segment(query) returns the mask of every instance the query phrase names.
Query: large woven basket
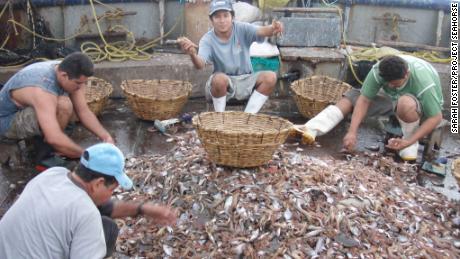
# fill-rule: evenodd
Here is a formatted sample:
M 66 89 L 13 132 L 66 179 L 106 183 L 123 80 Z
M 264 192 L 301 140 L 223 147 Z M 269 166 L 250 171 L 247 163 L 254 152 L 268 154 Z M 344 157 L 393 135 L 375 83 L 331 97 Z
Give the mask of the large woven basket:
M 231 112 L 207 112 L 196 115 L 193 119 L 193 124 L 197 129 L 198 135 L 211 160 L 216 164 L 234 167 L 253 167 L 262 165 L 272 159 L 273 154 L 280 144 L 284 143 L 292 126 L 292 123 L 284 119 L 277 117 L 259 114 L 253 114 L 241 112 L 229 111 Z
M 85 98 L 90 109 L 94 114 L 99 115 L 105 106 L 113 90 L 112 85 L 106 81 L 102 79 L 94 77 L 89 77 L 86 88 Z
M 111 84 L 104 80 L 96 77 L 89 77 L 87 83 L 85 90 L 85 99 L 90 110 L 97 116 L 100 114 L 106 105 L 109 98 L 113 90 L 113 88 Z M 79 119 L 74 112 L 71 121 L 79 121 Z
M 329 105 L 337 102 L 347 90 L 348 90 L 352 87 L 348 84 L 336 79 L 325 76 L 314 76 L 307 78 L 294 81 L 291 85 L 291 89 L 294 93 L 294 99 L 301 114 L 307 118 L 311 118 L 315 116 Z
M 452 170 L 452 174 L 455 178 L 456 179 L 458 184 L 460 184 L 460 158 L 456 158 L 456 159 L 452 161 L 451 168 Z
M 140 118 L 144 120 L 167 119 L 177 116 L 187 101 L 192 89 L 192 86 L 190 82 L 174 80 L 126 80 L 122 82 L 121 87 L 125 94 L 129 105 L 135 114 Z

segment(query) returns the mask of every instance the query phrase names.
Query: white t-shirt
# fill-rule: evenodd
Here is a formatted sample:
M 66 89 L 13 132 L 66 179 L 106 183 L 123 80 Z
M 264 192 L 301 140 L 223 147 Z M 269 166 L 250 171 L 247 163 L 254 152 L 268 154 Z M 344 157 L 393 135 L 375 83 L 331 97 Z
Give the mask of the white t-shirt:
M 19 198 L 0 220 L 0 259 L 9 258 L 13 259 L 26 258 L 54 259 L 61 258 L 103 258 L 106 254 L 106 248 L 100 212 L 86 192 L 71 181 L 68 176 L 69 170 L 62 167 L 55 167 L 42 172 L 28 183 Z

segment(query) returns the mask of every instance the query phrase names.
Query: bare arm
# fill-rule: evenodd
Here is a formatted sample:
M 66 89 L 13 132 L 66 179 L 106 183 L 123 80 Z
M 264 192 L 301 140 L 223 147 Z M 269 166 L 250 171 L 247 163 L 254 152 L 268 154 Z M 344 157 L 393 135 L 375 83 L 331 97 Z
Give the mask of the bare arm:
M 191 54 L 190 55 L 192 62 L 193 63 L 195 68 L 198 69 L 203 69 L 205 66 L 205 62 L 202 58 L 197 55 L 196 51 L 195 49 L 195 53 Z
M 408 139 L 396 138 L 389 140 L 389 145 L 388 143 L 387 147 L 395 150 L 400 150 L 405 148 L 411 145 L 425 136 L 432 132 L 436 127 L 442 120 L 442 113 L 437 114 L 437 115 L 430 117 L 424 121 L 421 125 L 412 136 Z
M 46 142 L 52 146 L 57 151 L 70 158 L 77 158 L 81 156 L 83 149 L 69 138 L 61 129 L 57 119 L 57 97 L 36 87 L 27 87 L 14 91 L 12 95 L 15 100 L 25 106 L 30 106 L 34 108 L 40 128 L 44 136 Z
M 81 88 L 70 95 L 70 98 L 74 107 L 74 109 L 82 124 L 89 130 L 102 140 L 102 141 L 114 144 L 114 142 L 111 136 L 107 131 L 101 124 L 97 118 L 94 114 L 89 108 L 86 102 L 85 98 L 85 94 L 84 92 L 85 88 Z
M 438 114 L 429 118 L 425 120 L 413 135 L 412 137 L 408 139 L 409 143 L 412 144 L 419 140 L 433 131 L 436 127 L 442 120 L 443 118 L 441 113 Z
M 284 29 L 282 23 L 278 21 L 274 20 L 273 20 L 272 24 L 267 26 L 262 26 L 258 28 L 257 33 L 258 36 L 266 37 L 270 37 L 282 33 Z
M 343 140 L 343 144 L 345 148 L 349 151 L 353 150 L 356 144 L 358 128 L 365 117 L 367 113 L 369 106 L 371 102 L 368 98 L 362 95 L 360 95 L 357 101 L 353 111 L 352 117 L 351 124 L 346 135 L 345 136 Z
M 200 57 L 197 54 L 197 50 L 198 46 L 186 37 L 179 37 L 177 41 L 179 44 L 182 50 L 191 57 L 191 60 L 194 65 L 195 69 L 200 69 L 204 68 L 206 64 L 204 60 Z
M 113 218 L 118 218 L 130 216 L 132 217 L 138 215 L 138 211 L 141 214 L 152 218 L 156 223 L 161 224 L 171 225 L 175 224 L 176 220 L 176 211 L 167 206 L 158 205 L 151 203 L 144 203 L 125 201 L 115 201 L 113 209 L 111 216 Z

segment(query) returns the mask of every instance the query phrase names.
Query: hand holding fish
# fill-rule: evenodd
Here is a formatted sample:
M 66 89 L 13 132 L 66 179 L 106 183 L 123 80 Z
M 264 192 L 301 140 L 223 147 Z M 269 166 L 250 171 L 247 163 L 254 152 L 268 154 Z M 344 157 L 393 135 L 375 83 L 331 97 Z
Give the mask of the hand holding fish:
M 159 205 L 150 203 L 145 203 L 142 207 L 142 213 L 147 216 L 151 217 L 154 221 L 156 223 L 163 225 L 173 225 L 176 223 L 177 217 L 176 219 L 177 211 L 168 206 Z
M 412 144 L 410 142 L 404 139 L 398 138 L 392 138 L 388 140 L 388 145 L 387 143 L 386 147 L 394 150 L 400 150 Z
M 284 30 L 283 25 L 280 21 L 274 19 L 272 22 L 273 35 L 276 36 L 281 36 Z
M 350 152 L 353 151 L 357 142 L 357 137 L 356 133 L 350 132 L 348 132 L 343 139 L 343 145 L 346 150 Z
M 196 55 L 198 46 L 189 39 L 185 37 L 181 37 L 177 39 L 177 43 L 179 44 L 181 48 L 186 54 L 191 55 Z

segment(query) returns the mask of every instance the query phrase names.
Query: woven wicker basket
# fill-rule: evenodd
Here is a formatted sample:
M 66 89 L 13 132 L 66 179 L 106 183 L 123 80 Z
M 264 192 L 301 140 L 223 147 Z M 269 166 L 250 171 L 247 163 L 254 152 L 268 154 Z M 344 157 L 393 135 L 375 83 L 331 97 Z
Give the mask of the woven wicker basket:
M 455 178 L 456 179 L 458 184 L 460 184 L 460 158 L 456 158 L 456 159 L 452 161 L 451 168 L 452 170 L 452 174 Z
M 301 114 L 307 118 L 311 118 L 315 116 L 329 105 L 337 102 L 347 90 L 351 88 L 350 84 L 325 76 L 313 76 L 308 78 L 297 80 L 291 84 L 291 88 L 294 93 L 294 99 Z
M 85 96 L 88 105 L 90 109 L 95 115 L 99 115 L 105 106 L 113 90 L 112 85 L 106 81 L 102 79 L 94 77 L 90 77 L 87 84 Z
M 263 165 L 271 159 L 275 150 L 286 140 L 290 130 L 293 125 L 289 121 L 277 117 L 259 114 L 252 114 L 241 112 L 229 111 L 231 112 L 207 112 L 196 115 L 193 119 L 193 124 L 197 129 L 198 135 L 211 160 L 217 164 L 222 165 L 236 167 L 253 167 Z
M 167 119 L 177 116 L 187 101 L 192 89 L 192 86 L 190 82 L 174 80 L 126 80 L 122 82 L 121 87 L 125 94 L 129 105 L 135 114 L 140 118 L 144 120 Z
M 96 77 L 89 77 L 87 83 L 85 90 L 85 99 L 90 110 L 97 116 L 101 113 L 103 109 L 106 105 L 109 98 L 113 90 L 113 88 L 111 84 L 104 80 Z M 79 119 L 74 112 L 71 121 L 79 121 Z

